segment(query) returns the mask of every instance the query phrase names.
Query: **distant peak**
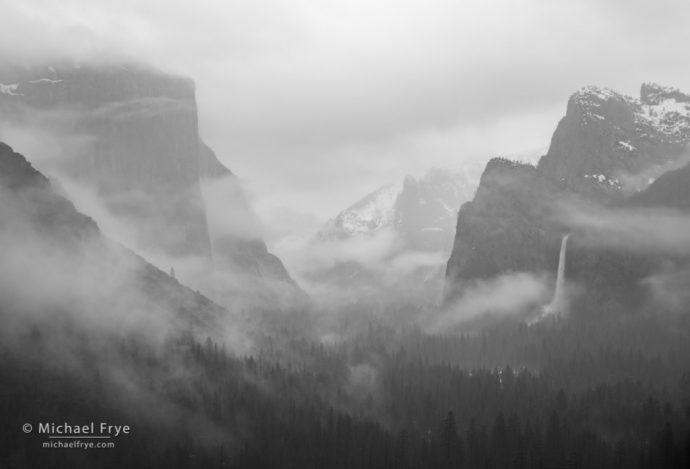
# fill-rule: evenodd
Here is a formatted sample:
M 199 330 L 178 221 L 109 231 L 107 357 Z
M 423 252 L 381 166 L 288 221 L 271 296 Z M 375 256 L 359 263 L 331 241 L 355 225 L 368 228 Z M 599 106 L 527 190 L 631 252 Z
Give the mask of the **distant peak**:
M 640 99 L 642 103 L 650 105 L 657 105 L 669 99 L 679 102 L 690 102 L 690 95 L 685 94 L 676 88 L 664 86 L 651 82 L 647 82 L 642 84 L 640 92 Z

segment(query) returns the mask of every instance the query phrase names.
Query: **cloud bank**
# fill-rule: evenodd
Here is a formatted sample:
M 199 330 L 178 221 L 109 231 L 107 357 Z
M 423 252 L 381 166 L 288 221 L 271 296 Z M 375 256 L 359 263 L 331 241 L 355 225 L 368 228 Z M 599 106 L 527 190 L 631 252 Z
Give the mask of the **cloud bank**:
M 462 165 L 492 156 L 545 148 L 571 92 L 587 84 L 606 85 L 634 95 L 642 81 L 653 80 L 681 87 L 690 81 L 690 71 L 682 49 L 690 40 L 690 5 L 672 0 L 657 2 L 556 2 L 495 0 L 489 1 L 330 1 L 321 2 L 274 0 L 263 2 L 168 1 L 111 2 L 7 0 L 0 23 L 0 57 L 28 61 L 64 56 L 81 60 L 105 60 L 129 56 L 196 79 L 203 135 L 235 172 L 250 180 L 258 192 L 261 211 L 267 214 L 282 204 L 327 218 L 370 188 L 432 166 Z

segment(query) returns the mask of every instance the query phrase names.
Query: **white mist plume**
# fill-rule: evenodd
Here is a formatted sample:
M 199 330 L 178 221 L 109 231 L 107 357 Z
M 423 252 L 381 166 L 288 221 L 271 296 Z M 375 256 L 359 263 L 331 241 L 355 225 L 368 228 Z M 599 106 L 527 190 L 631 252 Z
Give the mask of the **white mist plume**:
M 544 303 L 550 292 L 549 284 L 545 276 L 522 272 L 502 275 L 489 280 L 476 281 L 465 288 L 459 299 L 429 321 L 425 328 L 428 332 L 437 333 L 452 330 L 471 320 L 484 316 L 493 317 L 519 317 L 535 310 L 539 305 Z

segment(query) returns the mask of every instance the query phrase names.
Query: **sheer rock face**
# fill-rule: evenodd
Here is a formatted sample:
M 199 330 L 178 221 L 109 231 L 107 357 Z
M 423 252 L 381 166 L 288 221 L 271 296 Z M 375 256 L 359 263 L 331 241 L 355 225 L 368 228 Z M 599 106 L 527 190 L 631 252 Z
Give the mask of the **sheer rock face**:
M 15 126 L 41 127 L 40 131 L 49 131 L 67 143 L 49 170 L 69 176 L 92 188 L 113 215 L 127 226 L 136 228 L 137 247 L 175 257 L 196 256 L 211 258 L 211 235 L 200 180 L 226 178 L 237 186 L 239 198 L 243 196 L 234 175 L 218 160 L 213 151 L 199 137 L 194 84 L 189 78 L 170 75 L 143 66 L 88 66 L 63 65 L 52 67 L 23 68 L 6 66 L 0 68 L 0 113 L 3 120 Z M 227 240 L 225 234 L 213 253 L 220 258 L 243 260 L 236 267 L 249 270 L 250 276 L 259 271 L 274 279 L 292 282 L 279 259 L 267 252 L 265 245 L 259 238 Z M 260 268 L 267 264 L 274 268 Z
M 537 270 L 550 263 L 550 253 L 560 241 L 543 222 L 549 218 L 549 202 L 563 190 L 557 183 L 541 175 L 534 166 L 513 162 L 498 157 L 488 163 L 474 199 L 461 207 L 457 221 L 456 240 L 447 268 L 447 288 L 452 288 L 453 284 L 472 279 L 487 279 L 508 271 Z
M 668 206 L 669 194 L 686 193 L 689 182 L 687 169 L 680 169 L 688 162 L 687 145 L 690 140 L 690 98 L 677 90 L 647 83 L 642 86 L 640 99 L 631 98 L 603 88 L 587 87 L 574 94 L 569 100 L 566 114 L 555 130 L 548 153 L 534 166 L 496 158 L 488 163 L 474 199 L 462 206 L 459 212 L 454 247 L 446 268 L 445 301 L 453 301 L 469 282 L 511 272 L 524 271 L 536 273 L 555 272 L 561 238 L 569 230 L 563 223 L 562 204 L 575 201 L 602 206 L 628 206 L 652 198 L 666 201 L 661 206 Z M 576 234 L 571 237 L 566 275 L 587 288 L 589 301 L 605 302 L 611 300 L 630 303 L 639 299 L 639 283 L 657 260 L 644 255 L 587 247 Z

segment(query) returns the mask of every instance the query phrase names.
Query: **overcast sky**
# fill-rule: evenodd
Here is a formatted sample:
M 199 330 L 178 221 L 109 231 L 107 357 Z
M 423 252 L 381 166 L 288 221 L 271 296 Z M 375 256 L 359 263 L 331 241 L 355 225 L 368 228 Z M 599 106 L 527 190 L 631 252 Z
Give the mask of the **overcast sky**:
M 544 150 L 572 92 L 587 84 L 599 84 L 636 96 L 642 81 L 656 81 L 690 91 L 690 63 L 687 59 L 690 40 L 690 3 L 686 0 L 519 0 L 408 1 L 402 0 L 203 0 L 61 1 L 0 0 L 0 49 L 4 57 L 46 58 L 57 54 L 86 59 L 91 57 L 130 56 L 196 79 L 201 133 L 226 164 L 244 180 L 262 217 L 274 221 L 278 231 L 315 225 L 384 183 L 398 181 L 406 174 L 418 175 L 433 166 L 472 167 L 494 155 L 535 156 Z

